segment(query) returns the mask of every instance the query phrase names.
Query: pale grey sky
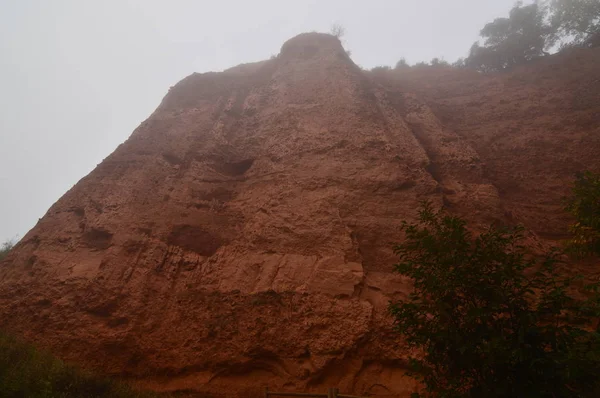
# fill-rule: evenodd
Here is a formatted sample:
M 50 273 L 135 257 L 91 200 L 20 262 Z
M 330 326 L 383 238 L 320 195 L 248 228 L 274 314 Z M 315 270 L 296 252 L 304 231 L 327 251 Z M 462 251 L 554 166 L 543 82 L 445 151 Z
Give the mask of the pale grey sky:
M 308 31 L 329 31 L 332 24 L 339 23 L 347 29 L 343 44 L 351 51 L 354 62 L 368 68 L 379 65 L 393 65 L 403 56 L 411 63 L 438 57 L 451 61 L 465 55 L 485 23 L 497 17 L 506 16 L 515 0 L 210 0 L 0 0 L 0 242 L 17 235 L 21 238 L 58 198 L 106 157 L 156 108 L 170 86 L 193 72 L 218 71 L 242 63 L 266 59 L 278 52 L 283 42 L 297 34 Z

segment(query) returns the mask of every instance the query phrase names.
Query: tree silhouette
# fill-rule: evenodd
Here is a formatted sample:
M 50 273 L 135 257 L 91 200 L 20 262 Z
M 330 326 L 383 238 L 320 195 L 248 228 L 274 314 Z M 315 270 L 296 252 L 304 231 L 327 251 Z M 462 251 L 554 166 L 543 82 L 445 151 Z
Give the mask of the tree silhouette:
M 480 34 L 484 40 L 483 47 L 476 42 L 471 48 L 469 57 L 465 60 L 466 66 L 485 72 L 490 72 L 504 70 L 546 54 L 545 49 L 547 39 L 552 32 L 550 27 L 544 21 L 544 11 L 537 3 L 526 6 L 518 4 L 511 10 L 508 18 L 497 18 L 492 22 L 485 25 Z
M 596 47 L 600 46 L 600 1 L 596 0 L 550 0 L 548 4 L 549 19 L 553 30 L 551 39 L 553 43 L 558 43 L 562 46 L 570 46 L 575 45 L 587 47 Z

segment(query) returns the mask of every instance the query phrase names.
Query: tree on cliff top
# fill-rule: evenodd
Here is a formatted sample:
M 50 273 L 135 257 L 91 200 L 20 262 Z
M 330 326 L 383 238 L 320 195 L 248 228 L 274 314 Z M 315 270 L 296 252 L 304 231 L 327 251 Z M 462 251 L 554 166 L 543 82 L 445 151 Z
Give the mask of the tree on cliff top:
M 587 299 L 575 298 L 571 293 L 574 279 L 560 276 L 556 270 L 557 256 L 551 252 L 543 261 L 530 256 L 520 244 L 522 237 L 521 229 L 502 231 L 491 228 L 474 238 L 467 229 L 464 219 L 434 211 L 428 203 L 420 211 L 419 223 L 404 225 L 406 240 L 394 248 L 400 260 L 395 266 L 396 271 L 414 281 L 414 290 L 407 298 L 391 304 L 390 310 L 395 319 L 395 326 L 410 346 L 422 350 L 422 357 L 411 359 L 412 375 L 423 382 L 429 394 L 440 397 L 576 397 L 599 396 L 600 336 L 597 319 L 600 314 L 600 295 L 597 284 L 586 286 Z
M 341 40 L 341 39 L 345 34 L 345 28 L 340 24 L 336 23 L 332 25 L 330 30 L 330 34 Z
M 574 45 L 589 47 L 595 47 L 600 46 L 600 1 L 596 0 L 549 0 L 547 3 L 547 9 L 549 13 L 550 24 L 553 30 L 552 39 L 553 43 L 558 42 L 565 46 Z
M 480 34 L 484 41 L 483 46 L 476 43 L 472 46 L 469 56 L 466 61 L 467 66 L 484 72 L 499 71 L 544 55 L 545 54 L 546 40 L 551 32 L 550 27 L 544 23 L 544 11 L 537 3 L 525 6 L 518 4 L 510 12 L 508 18 L 497 18 L 492 22 L 485 25 Z
M 514 66 L 548 54 L 551 49 L 573 46 L 594 47 L 600 46 L 600 0 L 547 0 L 538 2 L 525 6 L 520 1 L 510 12 L 508 18 L 498 18 L 484 26 L 480 33 L 483 40 L 483 46 L 478 42 L 474 43 L 466 60 L 466 66 L 484 72 L 493 72 L 508 69 Z

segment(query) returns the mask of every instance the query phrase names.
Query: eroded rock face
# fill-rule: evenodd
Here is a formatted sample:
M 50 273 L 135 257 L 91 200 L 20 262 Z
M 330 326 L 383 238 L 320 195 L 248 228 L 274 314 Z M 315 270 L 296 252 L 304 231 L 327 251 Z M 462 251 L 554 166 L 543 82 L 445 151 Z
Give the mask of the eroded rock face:
M 408 396 L 414 383 L 403 375 L 408 351 L 391 330 L 386 311 L 388 300 L 406 295 L 411 284 L 391 272 L 394 259 L 391 245 L 401 239 L 400 222 L 413 219 L 422 199 L 467 217 L 475 228 L 491 222 L 507 224 L 524 223 L 533 230 L 530 244 L 542 247 L 560 236 L 568 221 L 559 203 L 576 168 L 599 168 L 600 71 L 591 67 L 566 77 L 556 66 L 576 60 L 581 65 L 598 65 L 600 54 L 596 49 L 558 56 L 509 74 L 489 78 L 460 71 L 396 72 L 378 77 L 357 68 L 334 37 L 315 33 L 300 35 L 284 44 L 277 59 L 235 67 L 222 73 L 192 74 L 172 88 L 156 111 L 110 156 L 66 194 L 48 212 L 0 266 L 0 325 L 50 348 L 63 357 L 106 372 L 127 376 L 157 390 L 187 389 L 218 394 L 252 393 L 267 385 L 273 389 L 320 390 L 335 385 L 345 392 Z M 593 89 L 580 99 L 568 93 L 585 82 Z M 539 82 L 531 78 L 532 70 L 544 77 Z M 548 87 L 560 88 L 546 95 Z

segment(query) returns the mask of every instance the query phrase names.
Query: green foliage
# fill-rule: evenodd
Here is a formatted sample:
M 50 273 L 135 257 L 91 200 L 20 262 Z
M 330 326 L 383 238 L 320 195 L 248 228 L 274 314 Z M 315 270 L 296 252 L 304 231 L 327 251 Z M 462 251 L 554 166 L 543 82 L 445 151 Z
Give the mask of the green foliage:
M 31 346 L 4 334 L 0 334 L 0 398 L 16 398 L 20 397 L 37 398 L 113 397 L 117 398 L 150 397 L 151 395 L 136 392 L 125 385 L 118 383 L 106 378 L 101 378 L 75 368 L 66 364 L 47 353 L 36 349 Z
M 402 58 L 396 63 L 395 68 L 397 70 L 402 69 L 406 69 L 410 68 L 410 66 L 407 62 L 405 58 Z
M 450 66 L 450 64 L 442 58 L 442 59 L 435 57 L 437 58 L 433 58 L 430 62 L 430 65 L 435 67 L 440 66 Z
M 474 238 L 469 232 L 463 219 L 434 211 L 426 202 L 420 212 L 420 223 L 404 225 L 406 240 L 394 248 L 399 260 L 395 271 L 414 280 L 414 290 L 406 299 L 390 304 L 397 331 L 404 335 L 407 344 L 422 351 L 422 357 L 411 359 L 413 376 L 421 380 L 431 395 L 441 397 L 577 397 L 598 396 L 598 375 L 600 371 L 600 332 L 595 328 L 600 311 L 600 296 L 597 285 L 587 286 L 589 298 L 579 300 L 569 294 L 573 278 L 562 278 L 556 271 L 557 256 L 552 252 L 541 262 L 529 256 L 521 245 L 522 230 L 504 231 L 490 229 Z
M 535 3 L 527 6 L 517 5 L 511 10 L 508 18 L 498 18 L 488 24 L 481 30 L 480 34 L 484 39 L 484 45 L 474 44 L 466 61 L 468 66 L 483 72 L 490 72 L 504 70 L 541 56 L 545 54 L 546 38 L 550 35 L 551 31 L 544 21 L 545 15 L 543 9 Z
M 392 69 L 388 66 L 376 66 L 371 69 L 371 72 L 385 72 L 390 70 Z
M 14 246 L 14 244 L 11 240 L 4 242 L 0 247 L 0 261 L 6 257 L 6 256 L 9 252 Z
M 452 64 L 452 67 L 457 68 L 464 68 L 465 66 L 465 60 L 464 58 L 460 58 Z
M 578 175 L 572 190 L 572 196 L 568 199 L 566 209 L 575 217 L 576 221 L 571 227 L 571 231 L 573 236 L 568 245 L 569 249 L 576 254 L 582 256 L 590 254 L 596 254 L 600 255 L 600 174 L 598 174 L 588 171 Z
M 488 24 L 479 32 L 484 41 L 483 46 L 476 42 L 470 49 L 469 57 L 465 60 L 466 66 L 484 72 L 492 72 L 504 70 L 542 56 L 558 44 L 562 47 L 576 46 L 593 47 L 600 46 L 600 0 L 548 0 L 524 6 L 520 1 L 510 12 L 508 18 L 498 18 Z
M 547 3 L 547 8 L 549 15 L 550 24 L 553 30 L 551 39 L 552 43 L 559 42 L 564 46 L 575 45 L 579 45 L 587 47 L 595 47 L 600 46 L 600 1 L 596 0 L 549 0 Z

